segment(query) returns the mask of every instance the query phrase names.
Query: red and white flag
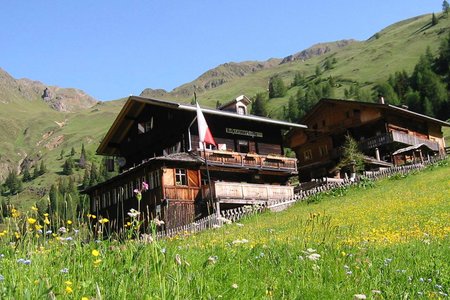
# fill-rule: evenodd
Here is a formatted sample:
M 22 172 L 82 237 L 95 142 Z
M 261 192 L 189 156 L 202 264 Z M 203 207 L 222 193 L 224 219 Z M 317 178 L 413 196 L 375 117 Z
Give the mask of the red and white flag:
M 209 144 L 213 145 L 217 145 L 213 137 L 206 121 L 198 103 L 197 101 L 197 115 L 198 129 L 200 142 Z

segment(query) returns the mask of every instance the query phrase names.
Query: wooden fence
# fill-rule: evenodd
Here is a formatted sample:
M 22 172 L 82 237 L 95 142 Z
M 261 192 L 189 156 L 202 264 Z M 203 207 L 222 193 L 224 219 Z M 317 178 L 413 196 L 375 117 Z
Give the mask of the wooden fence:
M 199 232 L 207 229 L 220 227 L 228 223 L 236 222 L 244 217 L 268 210 L 275 211 L 281 211 L 287 208 L 297 202 L 302 201 L 317 194 L 329 191 L 335 189 L 352 185 L 357 184 L 363 180 L 378 180 L 399 174 L 405 175 L 413 171 L 422 170 L 427 166 L 443 160 L 447 156 L 437 156 L 423 163 L 383 169 L 378 171 L 364 172 L 362 176 L 356 177 L 354 180 L 346 179 L 340 182 L 323 180 L 321 185 L 308 190 L 301 190 L 295 193 L 292 198 L 281 200 L 271 200 L 262 205 L 249 205 L 223 211 L 220 212 L 220 216 L 213 214 L 189 224 L 170 229 L 166 231 L 157 233 L 157 238 L 172 237 L 179 234 L 190 234 Z

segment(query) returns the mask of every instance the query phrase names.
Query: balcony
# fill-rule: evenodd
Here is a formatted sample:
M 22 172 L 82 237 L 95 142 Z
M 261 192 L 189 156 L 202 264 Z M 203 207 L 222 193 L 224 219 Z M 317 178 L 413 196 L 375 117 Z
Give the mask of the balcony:
M 245 168 L 288 172 L 293 173 L 297 173 L 297 158 L 291 158 L 275 155 L 263 155 L 251 153 L 242 153 L 230 151 L 218 150 L 205 150 L 207 152 L 199 151 L 199 155 L 203 158 L 206 158 L 209 164 L 219 166 L 241 167 Z
M 439 147 L 438 143 L 432 141 L 427 139 L 420 138 L 416 136 L 404 133 L 397 131 L 393 131 L 391 132 L 369 138 L 364 140 L 360 142 L 361 149 L 364 150 L 373 149 L 377 147 L 395 142 L 404 143 L 402 144 L 411 145 L 424 144 L 434 151 L 439 151 Z

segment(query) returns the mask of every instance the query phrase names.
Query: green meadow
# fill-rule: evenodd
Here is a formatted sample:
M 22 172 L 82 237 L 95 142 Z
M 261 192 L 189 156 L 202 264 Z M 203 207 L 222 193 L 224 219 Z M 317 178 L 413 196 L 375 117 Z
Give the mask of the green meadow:
M 111 233 L 103 239 L 95 238 L 93 231 L 107 233 L 108 220 L 85 213 L 79 220 L 50 220 L 35 207 L 24 210 L 11 210 L 9 217 L 2 221 L 7 225 L 0 234 L 0 299 L 333 299 L 446 299 L 450 293 L 450 168 L 448 160 L 421 171 L 373 182 L 367 181 L 351 187 L 338 189 L 297 204 L 282 212 L 267 212 L 250 216 L 235 223 L 195 234 L 184 232 L 172 238 L 157 240 L 150 235 L 143 239 L 134 239 L 137 220 L 129 225 L 128 238 L 120 239 Z

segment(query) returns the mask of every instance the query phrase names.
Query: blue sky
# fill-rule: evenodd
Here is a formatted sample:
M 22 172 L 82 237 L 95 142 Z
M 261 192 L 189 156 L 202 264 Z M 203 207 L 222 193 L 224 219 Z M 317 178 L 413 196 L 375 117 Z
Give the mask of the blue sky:
M 163 88 L 169 91 L 178 86 L 193 80 L 209 69 L 226 62 L 238 62 L 248 60 L 264 60 L 274 57 L 281 58 L 302 50 L 316 43 L 352 38 L 363 41 L 392 23 L 423 14 L 442 11 L 442 0 L 411 0 L 371 1 L 367 0 L 313 1 L 291 0 L 269 1 L 229 0 L 225 1 L 203 0 L 184 1 L 90 0 L 65 1 L 51 0 L 2 0 L 0 12 L 0 67 L 16 78 L 28 78 L 63 87 L 73 87 L 81 89 L 99 100 L 113 100 L 133 94 L 138 95 L 145 88 Z

